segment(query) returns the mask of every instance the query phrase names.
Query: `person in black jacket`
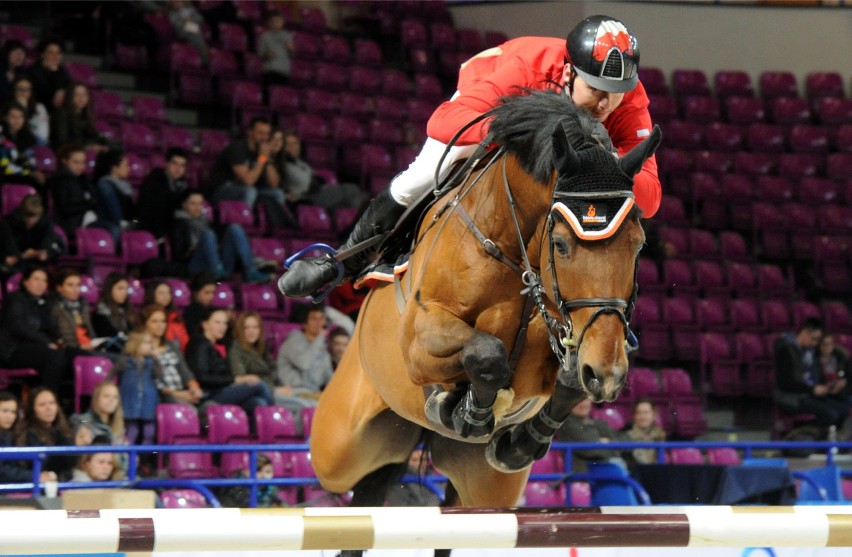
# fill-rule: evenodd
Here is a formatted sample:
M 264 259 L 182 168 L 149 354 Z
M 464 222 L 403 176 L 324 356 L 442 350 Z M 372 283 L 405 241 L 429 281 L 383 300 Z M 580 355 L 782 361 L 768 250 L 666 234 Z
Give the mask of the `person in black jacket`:
M 141 186 L 138 201 L 136 205 L 137 212 L 142 228 L 149 231 L 158 239 L 166 237 L 174 222 L 174 212 L 180 209 L 182 197 L 189 187 L 185 176 L 188 162 L 188 155 L 185 150 L 178 148 L 170 148 L 166 153 L 165 167 L 153 169 L 145 178 Z
M 54 231 L 52 221 L 45 216 L 41 198 L 38 194 L 31 194 L 24 197 L 19 205 L 6 219 L 0 220 L 0 269 L 7 276 L 23 270 L 24 266 L 29 263 L 43 263 L 54 262 L 65 250 L 65 243 L 61 236 Z
M 15 446 L 15 428 L 18 416 L 18 401 L 14 395 L 5 391 L 0 391 L 0 450 Z M 10 460 L 0 460 L 0 483 L 27 483 L 32 481 L 32 472 L 18 462 Z M 57 475 L 51 471 L 42 471 L 40 478 L 40 482 L 57 481 Z
M 28 400 L 24 419 L 18 429 L 17 442 L 18 446 L 32 447 L 55 446 L 75 446 L 74 439 L 72 431 L 64 414 L 58 404 L 55 392 L 41 385 L 32 391 Z M 57 455 L 46 458 L 43 464 L 43 470 L 54 472 L 62 482 L 70 479 L 71 473 L 77 462 L 78 457 L 70 455 Z
M 227 348 L 222 342 L 228 327 L 228 313 L 225 309 L 211 307 L 206 310 L 202 319 L 202 334 L 194 336 L 187 345 L 186 358 L 188 366 L 194 373 L 208 399 L 221 404 L 235 404 L 241 406 L 249 416 L 253 416 L 255 407 L 274 404 L 273 396 L 268 386 L 255 375 L 233 376 L 227 356 Z
M 33 84 L 37 101 L 43 104 L 51 113 L 62 105 L 64 100 L 65 90 L 71 83 L 71 76 L 62 62 L 64 47 L 59 39 L 49 37 L 44 39 L 38 44 L 37 49 L 40 58 L 39 62 L 26 70 Z
M 54 215 L 58 224 L 69 237 L 73 237 L 75 230 L 96 220 L 96 198 L 94 186 L 86 175 L 87 159 L 85 149 L 78 145 L 70 144 L 62 147 L 56 155 L 60 165 L 56 172 L 47 181 L 47 188 L 53 199 Z
M 2 317 L 0 317 L 0 359 L 7 368 L 34 368 L 39 372 L 41 384 L 57 393 L 61 384 L 66 366 L 66 356 L 62 346 L 61 334 L 52 314 L 51 305 L 47 300 L 48 276 L 46 271 L 39 267 L 30 267 L 23 272 L 20 289 L 10 294 L 3 300 Z

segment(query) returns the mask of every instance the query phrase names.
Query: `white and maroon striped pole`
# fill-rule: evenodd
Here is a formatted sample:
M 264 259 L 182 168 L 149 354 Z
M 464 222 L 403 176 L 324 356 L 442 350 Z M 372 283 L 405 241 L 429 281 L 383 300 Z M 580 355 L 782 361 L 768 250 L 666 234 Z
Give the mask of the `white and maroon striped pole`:
M 65 554 L 126 552 L 384 549 L 596 547 L 852 547 L 852 506 L 740 507 L 695 507 L 599 507 L 552 509 L 441 509 L 434 507 L 417 508 L 196 509 L 69 511 L 0 511 L 0 554 Z

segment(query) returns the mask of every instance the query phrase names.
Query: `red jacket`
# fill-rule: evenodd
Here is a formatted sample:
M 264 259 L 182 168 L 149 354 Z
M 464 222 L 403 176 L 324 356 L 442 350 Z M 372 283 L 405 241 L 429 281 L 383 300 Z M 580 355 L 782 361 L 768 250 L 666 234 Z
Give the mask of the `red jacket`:
M 550 84 L 561 82 L 566 55 L 565 39 L 545 37 L 521 37 L 484 51 L 462 64 L 458 82 L 459 96 L 440 105 L 432 115 L 427 125 L 428 136 L 446 144 L 467 123 L 495 106 L 499 97 L 519 92 L 520 88 L 545 89 Z M 641 142 L 653 127 L 648 109 L 649 101 L 641 81 L 634 90 L 626 93 L 622 103 L 604 122 L 614 145 L 622 155 Z M 652 156 L 645 163 L 633 182 L 637 205 L 642 209 L 646 218 L 653 216 L 659 208 L 661 197 L 661 185 L 658 177 L 656 159 Z M 466 131 L 456 143 L 460 145 L 478 144 L 487 134 L 488 122 L 481 122 Z

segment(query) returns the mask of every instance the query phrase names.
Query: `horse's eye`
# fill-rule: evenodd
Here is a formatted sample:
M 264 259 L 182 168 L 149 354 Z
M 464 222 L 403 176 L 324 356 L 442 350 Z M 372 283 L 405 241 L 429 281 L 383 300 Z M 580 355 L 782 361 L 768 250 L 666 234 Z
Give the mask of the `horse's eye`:
M 567 241 L 563 238 L 553 238 L 553 244 L 555 249 L 559 256 L 564 257 L 568 255 L 569 251 L 569 246 Z

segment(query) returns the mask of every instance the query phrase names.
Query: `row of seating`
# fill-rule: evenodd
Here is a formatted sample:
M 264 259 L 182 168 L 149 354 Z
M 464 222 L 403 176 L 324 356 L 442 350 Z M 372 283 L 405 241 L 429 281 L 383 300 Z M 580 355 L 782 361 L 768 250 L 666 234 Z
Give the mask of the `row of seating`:
M 661 123 L 679 119 L 691 122 L 706 124 L 717 122 L 740 125 L 767 123 L 782 125 L 809 124 L 819 124 L 825 126 L 838 126 L 849 123 L 852 112 L 852 99 L 833 97 L 823 97 L 811 104 L 807 100 L 795 97 L 784 97 L 765 100 L 752 97 L 727 97 L 720 100 L 714 97 L 700 96 L 688 96 L 681 99 L 663 95 L 649 95 L 649 109 L 655 121 Z
M 849 122 L 835 126 L 815 125 L 808 123 L 777 124 L 765 123 L 736 124 L 714 121 L 707 123 L 676 119 L 664 123 L 663 128 L 668 145 L 680 149 L 694 151 L 706 149 L 727 152 L 736 152 L 744 150 L 771 153 L 793 152 L 806 153 L 827 153 L 831 151 L 851 151 L 850 141 L 852 134 L 852 117 Z

